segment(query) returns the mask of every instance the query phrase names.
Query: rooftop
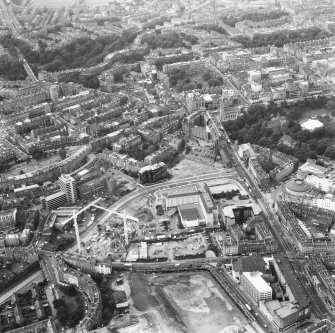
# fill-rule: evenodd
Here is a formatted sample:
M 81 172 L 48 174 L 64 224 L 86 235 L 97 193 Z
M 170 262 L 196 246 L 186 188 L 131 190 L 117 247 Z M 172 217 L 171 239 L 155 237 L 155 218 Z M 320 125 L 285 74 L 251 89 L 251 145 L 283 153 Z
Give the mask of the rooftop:
M 313 131 L 318 128 L 320 128 L 324 126 L 323 123 L 318 120 L 314 119 L 309 119 L 301 124 L 301 127 L 306 130 Z
M 288 260 L 282 255 L 280 254 L 274 254 L 274 258 L 292 293 L 300 308 L 308 306 L 309 302 L 310 301 L 301 284 L 297 279 L 294 272 L 292 267 Z
M 308 192 L 313 188 L 303 180 L 301 179 L 295 179 L 290 181 L 286 184 L 286 188 L 291 191 L 294 192 L 300 192 L 298 193 Z
M 243 272 L 243 274 L 256 289 L 261 293 L 272 292 L 272 289 L 268 284 L 262 277 L 262 273 L 260 272 Z

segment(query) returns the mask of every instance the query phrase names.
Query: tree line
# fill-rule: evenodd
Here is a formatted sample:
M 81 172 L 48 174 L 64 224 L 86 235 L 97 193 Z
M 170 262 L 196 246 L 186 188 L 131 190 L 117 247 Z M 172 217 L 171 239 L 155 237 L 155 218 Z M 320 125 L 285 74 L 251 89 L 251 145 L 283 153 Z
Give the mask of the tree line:
M 155 49 L 160 48 L 164 49 L 171 48 L 176 48 L 181 47 L 190 48 L 190 44 L 195 44 L 198 42 L 198 38 L 196 36 L 183 33 L 172 32 L 161 35 L 162 34 L 148 33 L 143 36 L 141 40 L 142 44 L 146 44 L 151 49 Z
M 241 44 L 246 48 L 253 48 L 265 46 L 269 45 L 273 45 L 277 47 L 281 47 L 286 44 L 291 43 L 307 41 L 311 40 L 327 38 L 333 35 L 329 32 L 317 27 L 312 27 L 310 28 L 306 28 L 295 30 L 285 30 L 272 33 L 268 34 L 255 34 L 253 38 L 245 36 L 237 36 L 232 38 L 232 40 Z
M 256 22 L 258 22 L 277 19 L 288 15 L 288 13 L 280 11 L 273 11 L 269 12 L 259 12 L 247 13 L 240 16 L 223 16 L 222 19 L 224 23 L 234 28 L 236 23 L 241 21 L 248 20 Z
M 12 38 L 8 38 L 3 41 L 2 45 L 9 50 L 12 55 L 16 55 L 17 53 L 16 49 L 19 49 L 31 66 L 41 68 L 50 71 L 58 71 L 82 67 L 89 67 L 101 63 L 108 54 L 124 49 L 136 38 L 137 34 L 128 31 L 124 31 L 121 35 L 112 34 L 107 36 L 92 39 L 88 37 L 81 37 L 67 44 L 60 48 L 48 50 L 46 49 L 46 45 L 41 40 L 39 43 L 39 51 L 34 50 L 30 45 L 20 39 Z M 17 61 L 13 63 L 15 65 L 13 70 L 15 75 L 17 77 L 22 74 L 22 65 Z M 1 74 L 1 67 L 0 69 L 0 76 Z

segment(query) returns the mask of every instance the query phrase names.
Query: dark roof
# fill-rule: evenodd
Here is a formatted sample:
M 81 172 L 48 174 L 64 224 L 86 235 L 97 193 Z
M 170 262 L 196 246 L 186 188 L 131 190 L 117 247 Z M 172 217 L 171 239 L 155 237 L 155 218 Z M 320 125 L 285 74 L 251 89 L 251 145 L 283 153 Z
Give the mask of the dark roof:
M 290 263 L 283 255 L 279 254 L 274 254 L 274 258 L 278 266 L 288 285 L 295 299 L 300 307 L 305 307 L 309 305 L 310 301 L 305 291 L 300 282 L 296 276 Z
M 241 275 L 244 272 L 254 272 L 258 271 L 264 274 L 266 273 L 266 268 L 265 270 L 266 264 L 263 258 L 264 257 L 256 256 L 249 256 L 247 257 L 243 257 L 238 259 L 238 261 L 233 264 L 233 267 L 234 271 L 238 272 L 239 271 Z
M 195 208 L 189 208 L 187 209 L 180 209 L 180 213 L 183 220 L 189 221 L 193 221 L 198 219 L 199 218 L 198 214 L 198 210 Z

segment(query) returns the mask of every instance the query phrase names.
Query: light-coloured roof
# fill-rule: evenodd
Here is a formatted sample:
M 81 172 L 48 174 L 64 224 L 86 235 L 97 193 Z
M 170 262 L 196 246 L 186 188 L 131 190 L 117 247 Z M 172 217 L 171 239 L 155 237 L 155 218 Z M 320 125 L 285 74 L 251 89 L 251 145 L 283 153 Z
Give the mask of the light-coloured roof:
M 262 273 L 258 272 L 244 272 L 243 274 L 252 285 L 261 293 L 272 292 L 272 289 L 266 282 L 262 277 Z
M 323 123 L 318 120 L 314 119 L 309 119 L 301 124 L 301 127 L 306 130 L 312 131 L 318 128 L 320 128 L 324 126 Z

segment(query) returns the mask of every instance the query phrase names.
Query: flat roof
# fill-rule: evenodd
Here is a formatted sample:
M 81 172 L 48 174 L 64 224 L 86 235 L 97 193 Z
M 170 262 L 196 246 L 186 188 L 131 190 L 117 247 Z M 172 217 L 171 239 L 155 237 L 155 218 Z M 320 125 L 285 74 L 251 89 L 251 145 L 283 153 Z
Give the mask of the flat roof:
M 82 176 L 88 173 L 90 171 L 87 169 L 83 169 L 85 170 L 82 170 L 79 172 L 78 173 L 79 176 Z
M 203 219 L 206 217 L 205 216 L 201 208 L 201 205 L 198 203 L 193 203 L 191 204 L 179 205 L 178 208 L 180 214 L 183 220 L 189 221 L 193 221 L 199 219 Z
M 187 221 L 191 221 L 198 220 L 199 218 L 198 214 L 198 210 L 195 208 L 184 208 L 180 209 L 179 210 L 180 214 L 182 219 Z
M 299 306 L 303 307 L 308 306 L 310 300 L 301 284 L 296 278 L 296 276 L 290 263 L 283 255 L 279 254 L 274 254 L 273 256 L 278 266 L 288 285 L 295 299 L 299 304 Z
M 275 312 L 279 317 L 283 318 L 291 316 L 291 315 L 299 310 L 296 305 L 290 302 L 286 302 L 285 304 L 281 303 L 282 306 L 279 309 L 275 310 Z
M 248 280 L 260 293 L 271 292 L 272 292 L 272 289 L 262 277 L 262 273 L 260 272 L 243 272 L 243 274 Z
M 306 121 L 302 123 L 301 122 L 301 127 L 306 130 L 312 131 L 318 128 L 320 128 L 324 126 L 323 123 L 318 120 L 314 119 L 310 119 Z
M 300 171 L 312 173 L 317 175 L 325 173 L 327 169 L 324 167 L 318 165 L 313 162 L 309 161 L 307 161 L 307 162 L 300 166 L 299 169 Z

